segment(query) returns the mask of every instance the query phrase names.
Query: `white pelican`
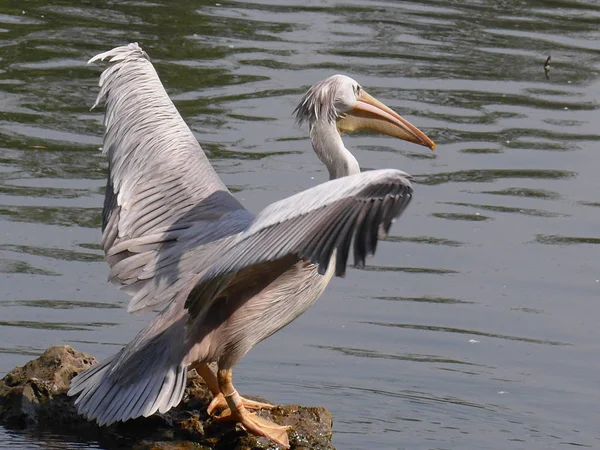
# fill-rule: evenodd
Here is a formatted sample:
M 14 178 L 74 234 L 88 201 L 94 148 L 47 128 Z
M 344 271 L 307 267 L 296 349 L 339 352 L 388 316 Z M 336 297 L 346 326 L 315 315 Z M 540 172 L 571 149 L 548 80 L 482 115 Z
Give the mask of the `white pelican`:
M 333 275 L 343 277 L 352 241 L 355 264 L 362 267 L 365 257 L 374 253 L 378 238 L 387 233 L 394 218 L 405 210 L 413 194 L 408 174 L 392 169 L 361 172 L 357 161 L 343 144 L 340 132 L 367 129 L 433 148 L 435 144 L 414 126 L 368 94 L 357 82 L 343 75 L 335 75 L 311 87 L 295 111 L 298 122 L 308 121 L 313 149 L 328 169 L 332 180 L 272 204 L 255 215 L 245 209 L 228 191 L 168 96 L 146 53 L 135 43 L 94 56 L 89 62 L 107 59 L 112 63 L 102 74 L 97 102 L 106 101 L 104 151 L 108 155 L 109 171 L 103 214 L 102 246 L 111 269 L 109 277 L 131 295 L 129 312 L 163 309 L 124 349 L 75 377 L 68 395 L 78 395 L 76 402 L 79 413 L 103 425 L 169 410 L 180 402 L 185 389 L 188 366 L 194 367 L 205 379 L 215 397 L 208 411 L 224 410 L 218 419 L 238 421 L 249 433 L 265 436 L 284 447 L 288 446 L 287 428 L 260 418 L 250 410 L 272 406 L 251 401 L 239 396 L 232 383 L 232 368 L 251 348 L 301 315 L 321 295 Z M 217 362 L 216 375 L 207 364 Z

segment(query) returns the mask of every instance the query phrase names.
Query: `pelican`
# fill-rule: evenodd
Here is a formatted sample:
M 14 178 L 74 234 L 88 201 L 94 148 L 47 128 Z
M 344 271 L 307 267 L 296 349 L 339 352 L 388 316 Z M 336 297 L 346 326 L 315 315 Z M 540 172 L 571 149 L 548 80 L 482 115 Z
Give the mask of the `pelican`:
M 216 419 L 237 421 L 246 430 L 288 448 L 287 428 L 261 418 L 251 411 L 272 406 L 240 397 L 232 382 L 232 368 L 254 346 L 297 318 L 320 297 L 333 275 L 344 276 L 352 242 L 355 265 L 363 267 L 366 257 L 374 254 L 378 238 L 386 234 L 395 218 L 405 210 L 412 196 L 409 174 L 391 169 L 361 172 L 357 161 L 343 144 L 340 132 L 367 129 L 432 148 L 436 145 L 421 131 L 366 92 L 355 80 L 338 74 L 312 86 L 294 112 L 299 123 L 308 122 L 313 150 L 328 169 L 331 180 L 268 206 L 255 215 L 244 208 L 228 191 L 168 96 L 147 54 L 135 42 L 98 55 L 88 62 L 109 59 L 111 64 L 100 76 L 100 91 L 94 106 L 105 100 L 104 153 L 108 155 L 109 170 L 103 211 L 102 244 L 110 270 L 109 279 L 131 295 L 128 312 L 161 311 L 123 350 L 74 377 L 68 395 L 78 395 L 75 403 L 80 414 L 102 425 L 167 411 L 181 401 L 188 369 L 194 368 L 204 378 L 214 397 L 208 410 Z M 217 363 L 216 374 L 208 364 Z

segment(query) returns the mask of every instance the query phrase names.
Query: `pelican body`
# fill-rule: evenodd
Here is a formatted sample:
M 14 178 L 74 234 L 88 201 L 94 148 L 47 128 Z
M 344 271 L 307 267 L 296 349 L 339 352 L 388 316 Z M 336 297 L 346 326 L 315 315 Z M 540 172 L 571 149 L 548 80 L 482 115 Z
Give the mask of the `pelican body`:
M 250 411 L 272 405 L 253 402 L 240 396 L 232 384 L 232 368 L 254 346 L 298 317 L 319 298 L 333 275 L 344 276 L 351 246 L 356 265 L 362 266 L 366 256 L 374 253 L 378 238 L 387 233 L 393 220 L 405 210 L 412 196 L 409 174 L 391 169 L 361 172 L 357 161 L 344 145 L 339 132 L 368 129 L 434 148 L 434 143 L 414 126 L 366 93 L 353 79 L 338 74 L 314 85 L 306 94 L 295 112 L 298 123 L 308 122 L 313 149 L 329 170 L 330 181 L 272 204 L 255 215 L 245 209 L 228 191 L 168 96 L 146 53 L 135 42 L 95 56 L 90 62 L 109 59 L 111 64 L 100 76 L 100 92 L 95 104 L 106 101 L 104 151 L 108 156 L 109 170 L 103 213 L 102 245 L 110 268 L 110 279 L 131 295 L 129 312 L 162 310 L 124 349 L 73 378 L 69 395 L 76 395 L 78 412 L 102 425 L 166 411 L 179 403 L 184 392 L 188 368 L 194 368 L 205 379 L 214 396 L 208 412 L 222 411 L 217 419 L 238 421 L 248 432 L 267 437 L 285 447 L 289 445 L 286 428 L 260 418 Z M 217 374 L 207 365 L 217 363 Z

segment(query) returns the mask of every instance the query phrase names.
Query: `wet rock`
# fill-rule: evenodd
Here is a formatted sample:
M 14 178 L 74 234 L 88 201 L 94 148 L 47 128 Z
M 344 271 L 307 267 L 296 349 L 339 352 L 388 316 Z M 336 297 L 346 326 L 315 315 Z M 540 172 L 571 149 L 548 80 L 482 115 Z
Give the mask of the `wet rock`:
M 273 449 L 278 447 L 266 439 L 249 435 L 236 424 L 216 422 L 206 414 L 206 409 L 212 396 L 201 378 L 189 371 L 185 396 L 179 406 L 166 413 L 115 424 L 108 427 L 100 427 L 78 415 L 73 404 L 74 399 L 66 395 L 71 378 L 94 363 L 96 358 L 77 351 L 68 346 L 56 346 L 50 348 L 40 357 L 12 370 L 0 382 L 0 424 L 9 428 L 33 431 L 49 431 L 64 436 L 65 440 L 97 440 L 103 448 L 132 448 L 138 450 L 238 450 Z M 293 426 L 289 434 L 291 449 L 300 450 L 335 450 L 330 441 L 332 433 L 332 417 L 325 408 L 287 405 L 270 410 L 260 410 L 258 414 L 279 424 Z M 265 399 L 253 398 L 260 401 Z

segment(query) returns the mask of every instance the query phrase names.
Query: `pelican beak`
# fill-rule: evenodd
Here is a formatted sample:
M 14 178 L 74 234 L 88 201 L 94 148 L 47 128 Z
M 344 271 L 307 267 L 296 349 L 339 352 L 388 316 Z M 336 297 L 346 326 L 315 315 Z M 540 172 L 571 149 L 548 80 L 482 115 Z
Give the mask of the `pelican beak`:
M 364 91 L 363 89 L 353 109 L 337 121 L 337 127 L 340 132 L 349 132 L 357 130 L 366 130 L 373 131 L 402 139 L 411 142 L 428 147 L 432 150 L 435 150 L 435 143 L 430 139 L 420 130 L 391 109 Z

